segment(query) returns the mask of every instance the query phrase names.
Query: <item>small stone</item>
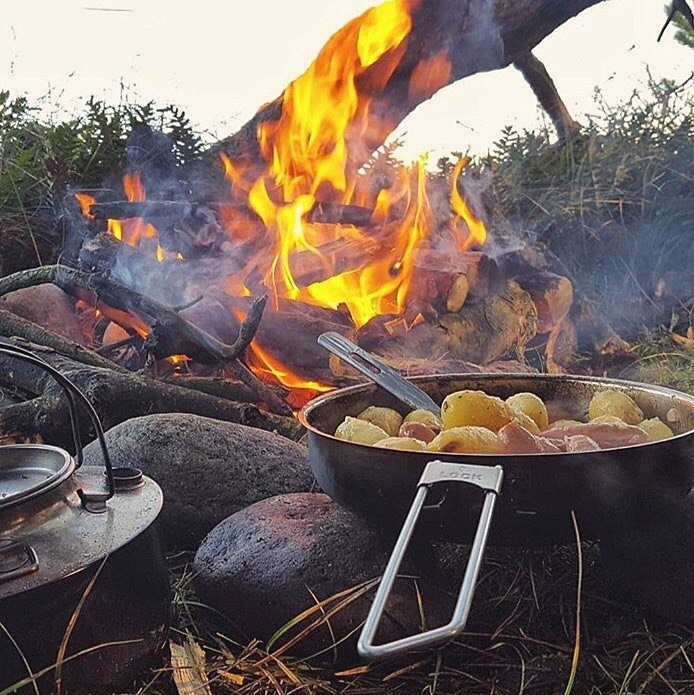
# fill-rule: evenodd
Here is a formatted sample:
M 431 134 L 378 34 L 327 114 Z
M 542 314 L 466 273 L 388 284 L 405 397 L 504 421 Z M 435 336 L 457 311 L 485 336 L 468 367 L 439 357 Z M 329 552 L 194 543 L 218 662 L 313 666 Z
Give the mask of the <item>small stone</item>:
M 311 490 L 315 483 L 309 467 L 307 450 L 302 446 L 279 435 L 249 427 L 189 414 L 174 413 L 149 415 L 128 420 L 114 427 L 105 434 L 113 466 L 136 466 L 161 486 L 164 496 L 164 507 L 158 522 L 164 545 L 169 548 L 194 548 L 215 525 L 231 514 L 255 502 L 278 494 Z M 93 442 L 85 448 L 85 464 L 90 465 L 103 465 L 99 442 Z
M 0 307 L 8 310 L 47 329 L 82 345 L 87 343 L 74 308 L 74 300 L 59 288 L 51 284 L 42 284 L 37 286 L 17 290 L 6 295 L 0 299 Z
M 324 611 L 329 612 L 340 601 L 326 602 L 330 597 L 380 577 L 392 549 L 393 539 L 383 535 L 363 519 L 343 509 L 323 493 L 282 495 L 259 502 L 227 518 L 208 535 L 199 548 L 194 561 L 195 588 L 201 600 L 229 617 L 248 638 L 267 639 L 294 617 L 325 600 Z M 374 595 L 375 588 L 329 617 L 329 626 L 325 622 L 305 636 L 291 649 L 296 653 L 309 654 L 325 649 L 328 657 L 332 656 L 331 644 L 349 636 L 340 646 L 340 655 L 354 657 L 356 639 Z M 411 577 L 398 579 L 376 642 L 388 641 L 420 631 L 420 619 L 412 565 L 401 571 Z M 423 597 L 428 628 L 447 622 L 454 601 L 448 594 L 433 587 L 429 581 L 418 579 L 417 584 Z M 274 647 L 286 642 L 322 615 L 320 609 L 285 634 Z

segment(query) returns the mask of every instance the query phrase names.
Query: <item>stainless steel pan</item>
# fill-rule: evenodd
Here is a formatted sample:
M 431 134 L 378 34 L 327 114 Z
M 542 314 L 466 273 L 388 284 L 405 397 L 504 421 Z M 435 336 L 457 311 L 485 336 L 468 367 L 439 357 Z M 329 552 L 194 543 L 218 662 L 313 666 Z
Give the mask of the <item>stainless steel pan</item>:
M 300 412 L 300 419 L 307 429 L 311 465 L 321 487 L 337 502 L 383 524 L 395 527 L 405 521 L 360 642 L 360 652 L 373 659 L 443 642 L 463 630 L 488 533 L 490 542 L 534 545 L 572 540 L 571 513 L 576 515 L 584 538 L 596 538 L 666 509 L 686 495 L 694 484 L 694 396 L 668 389 L 625 381 L 574 376 L 522 375 L 465 375 L 418 377 L 411 380 L 440 404 L 447 394 L 462 389 L 478 389 L 503 398 L 522 391 L 534 392 L 546 402 L 552 419 L 567 418 L 585 419 L 589 401 L 595 392 L 608 389 L 625 392 L 634 399 L 648 417 L 658 416 L 676 432 L 674 438 L 646 444 L 591 452 L 519 455 L 481 455 L 398 451 L 357 444 L 335 438 L 332 434 L 346 415 L 354 416 L 370 405 L 384 405 L 406 413 L 406 407 L 377 386 L 368 384 L 335 391 L 313 400 Z M 463 539 L 475 534 L 471 558 L 453 619 L 447 626 L 391 645 L 373 645 L 373 638 L 389 589 L 416 524 L 419 532 L 433 537 Z

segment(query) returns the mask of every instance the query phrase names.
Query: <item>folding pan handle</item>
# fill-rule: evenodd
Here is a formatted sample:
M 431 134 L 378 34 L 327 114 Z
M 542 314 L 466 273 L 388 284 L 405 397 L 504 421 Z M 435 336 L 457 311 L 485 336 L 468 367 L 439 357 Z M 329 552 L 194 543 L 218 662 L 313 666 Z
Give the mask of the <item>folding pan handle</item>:
M 439 646 L 461 633 L 465 626 L 468 617 L 493 515 L 494 506 L 502 484 L 503 470 L 501 466 L 494 467 L 447 463 L 436 460 L 428 463 L 419 481 L 416 495 L 390 557 L 357 644 L 358 653 L 364 658 L 371 660 L 391 658 L 410 651 Z M 431 485 L 438 482 L 460 482 L 476 486 L 485 491 L 484 502 L 458 598 L 451 619 L 446 625 L 418 634 L 405 637 L 389 643 L 375 645 L 374 640 L 385 608 L 398 572 Z

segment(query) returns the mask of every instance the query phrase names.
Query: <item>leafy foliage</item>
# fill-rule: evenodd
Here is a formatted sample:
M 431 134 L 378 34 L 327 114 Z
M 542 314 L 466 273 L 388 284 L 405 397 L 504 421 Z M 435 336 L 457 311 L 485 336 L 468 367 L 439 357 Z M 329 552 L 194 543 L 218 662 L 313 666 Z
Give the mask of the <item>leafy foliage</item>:
M 595 112 L 584 125 L 581 140 L 565 147 L 552 143 L 553 132 L 549 125 L 534 132 L 519 132 L 508 126 L 487 156 L 473 163 L 478 173 L 486 173 L 492 181 L 484 196 L 495 236 L 510 235 L 515 242 L 540 243 L 555 255 L 560 270 L 572 278 L 578 293 L 595 299 L 606 316 L 620 328 L 635 318 L 646 326 L 658 321 L 658 308 L 649 298 L 664 292 L 683 304 L 692 299 L 691 269 L 694 265 L 694 240 L 690 231 L 694 225 L 694 100 L 691 93 L 669 81 L 656 82 L 650 79 L 646 92 L 634 92 L 626 102 L 611 108 L 597 90 L 595 94 Z
M 124 164 L 128 136 L 134 124 L 143 123 L 166 134 L 171 142 L 174 155 L 179 163 L 186 164 L 195 159 L 202 149 L 202 139 L 194 129 L 184 111 L 174 106 L 159 108 L 153 104 L 108 106 L 103 102 L 90 97 L 81 114 L 56 122 L 46 119 L 22 97 L 13 97 L 6 91 L 0 91 L 0 231 L 0 273 L 44 261 L 55 252 L 57 230 L 56 221 L 64 193 L 71 187 L 86 189 L 98 187 Z M 14 253 L 1 253 L 4 247 L 16 249 Z M 22 245 L 26 253 L 16 246 L 17 241 Z

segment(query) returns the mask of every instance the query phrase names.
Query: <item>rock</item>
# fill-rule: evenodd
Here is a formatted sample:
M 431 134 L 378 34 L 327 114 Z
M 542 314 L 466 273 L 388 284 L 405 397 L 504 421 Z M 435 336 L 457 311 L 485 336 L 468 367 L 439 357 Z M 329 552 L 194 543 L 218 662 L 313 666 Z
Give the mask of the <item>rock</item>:
M 380 576 L 392 549 L 393 539 L 387 538 L 361 518 L 341 508 L 324 493 L 283 495 L 259 502 L 227 518 L 206 537 L 196 555 L 194 563 L 195 588 L 201 600 L 229 617 L 241 630 L 245 637 L 266 640 L 290 620 L 321 601 Z M 373 590 L 330 616 L 330 628 L 324 623 L 304 637 L 292 648 L 295 653 L 310 654 L 324 649 L 332 656 L 331 644 L 351 634 L 351 638 L 340 645 L 340 653 L 353 658 L 358 629 L 365 618 L 373 596 Z M 413 579 L 399 579 L 377 642 L 391 640 L 420 631 L 420 619 Z M 417 580 L 423 596 L 428 627 L 444 624 L 452 611 L 453 599 L 427 582 Z M 278 644 L 285 643 L 316 619 L 321 619 L 321 611 L 316 611 L 280 639 Z M 338 604 L 336 600 L 323 606 L 326 612 Z M 417 570 L 411 566 L 403 569 L 409 576 Z
M 164 506 L 159 523 L 165 547 L 194 548 L 207 533 L 224 518 L 255 502 L 278 494 L 311 490 L 314 484 L 308 463 L 307 450 L 302 446 L 279 435 L 253 428 L 194 415 L 173 413 L 150 415 L 125 421 L 107 432 L 106 437 L 113 466 L 135 466 L 158 482 L 164 493 Z M 103 466 L 101 452 L 96 441 L 85 447 L 85 464 Z
M 87 343 L 74 308 L 74 301 L 64 292 L 53 284 L 43 284 L 36 286 L 14 291 L 0 298 L 0 306 L 18 315 L 60 335 L 82 345 Z

